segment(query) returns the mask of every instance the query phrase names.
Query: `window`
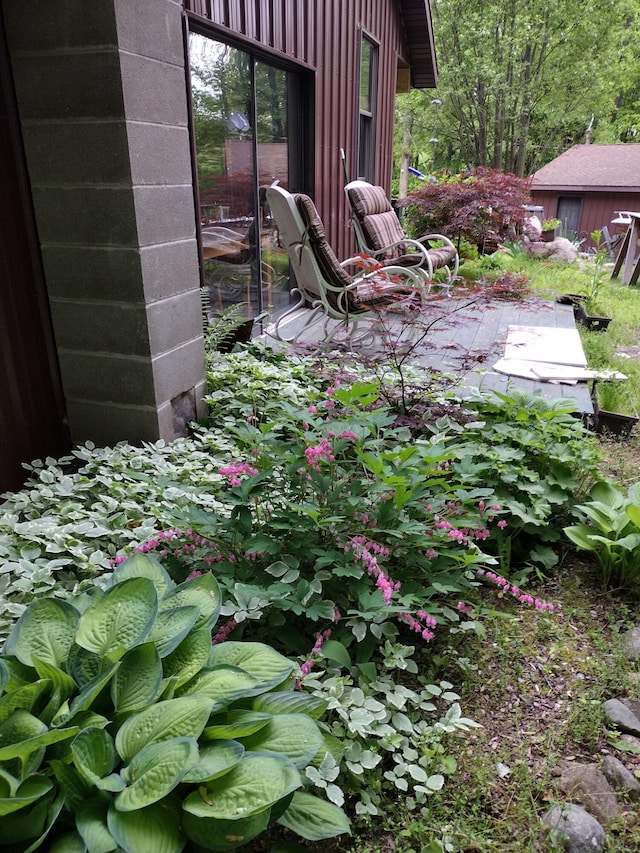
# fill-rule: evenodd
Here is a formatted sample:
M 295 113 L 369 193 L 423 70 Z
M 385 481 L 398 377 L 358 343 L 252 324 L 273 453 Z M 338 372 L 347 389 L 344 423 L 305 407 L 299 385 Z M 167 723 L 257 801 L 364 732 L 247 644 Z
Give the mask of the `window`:
M 369 38 L 363 34 L 361 38 L 360 53 L 359 115 L 359 151 L 358 176 L 375 183 L 376 126 L 377 116 L 378 45 Z
M 288 264 L 285 252 L 278 248 L 264 190 L 277 179 L 285 187 L 296 188 L 302 186 L 304 154 L 300 81 L 296 73 L 268 64 L 253 54 L 193 31 L 189 37 L 189 46 L 203 276 L 211 312 L 218 313 L 240 302 L 247 316 L 255 316 L 265 310 L 275 314 L 289 305 Z

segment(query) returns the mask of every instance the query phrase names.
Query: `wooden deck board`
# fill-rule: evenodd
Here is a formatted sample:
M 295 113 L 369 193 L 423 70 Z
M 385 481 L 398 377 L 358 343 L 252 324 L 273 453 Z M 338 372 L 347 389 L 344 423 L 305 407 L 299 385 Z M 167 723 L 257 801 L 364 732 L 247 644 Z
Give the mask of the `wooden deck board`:
M 489 389 L 504 393 L 514 389 L 539 393 L 546 399 L 562 397 L 575 399 L 578 412 L 588 415 L 594 413 L 588 383 L 580 382 L 574 385 L 537 381 L 501 374 L 491 368 L 503 356 L 507 332 L 510 325 L 555 327 L 573 329 L 575 325 L 572 307 L 537 298 L 516 301 L 478 297 L 448 297 L 440 296 L 431 301 L 425 314 L 426 323 L 438 318 L 422 342 L 417 345 L 411 357 L 415 363 L 451 376 L 457 380 L 462 397 L 471 393 L 473 389 Z M 313 333 L 306 332 L 302 339 L 313 344 Z M 400 322 L 391 314 L 392 322 Z

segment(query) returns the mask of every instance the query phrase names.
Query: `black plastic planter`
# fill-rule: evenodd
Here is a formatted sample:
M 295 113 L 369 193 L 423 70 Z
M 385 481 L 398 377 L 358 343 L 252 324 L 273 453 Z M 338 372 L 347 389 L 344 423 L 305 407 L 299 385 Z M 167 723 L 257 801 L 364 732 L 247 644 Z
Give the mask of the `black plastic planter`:
M 597 433 L 620 437 L 628 437 L 632 429 L 638 422 L 640 418 L 636 416 L 622 414 L 601 409 L 596 412 L 595 419 Z

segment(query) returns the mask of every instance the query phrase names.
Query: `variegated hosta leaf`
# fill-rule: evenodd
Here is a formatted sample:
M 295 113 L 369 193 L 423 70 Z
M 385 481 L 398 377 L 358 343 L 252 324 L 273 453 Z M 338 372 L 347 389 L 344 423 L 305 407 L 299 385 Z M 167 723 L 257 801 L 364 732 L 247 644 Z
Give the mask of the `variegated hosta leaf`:
M 43 598 L 34 600 L 19 618 L 5 644 L 4 654 L 14 656 L 24 664 L 32 666 L 34 657 L 59 668 L 65 662 L 70 648 L 73 643 L 80 613 L 70 604 L 62 600 Z
M 146 642 L 127 652 L 120 661 L 120 667 L 111 682 L 111 695 L 115 710 L 119 712 L 127 712 L 139 710 L 148 706 L 156 699 L 159 693 L 163 676 L 162 664 L 157 650 L 153 642 Z
M 298 770 L 288 759 L 272 755 L 253 753 L 246 753 L 240 763 L 227 774 L 200 787 L 199 791 L 190 794 L 183 803 L 184 810 L 198 817 L 225 820 L 239 820 L 264 811 L 302 785 Z
M 209 666 L 226 665 L 237 667 L 243 669 L 265 685 L 265 690 L 269 690 L 285 681 L 293 670 L 294 665 L 291 661 L 263 643 L 253 642 L 229 641 L 212 646 L 209 656 Z
M 187 696 L 159 702 L 129 718 L 121 727 L 116 736 L 116 749 L 127 765 L 136 754 L 149 744 L 168 740 L 175 737 L 185 737 L 198 739 L 208 719 L 212 704 L 211 700 L 203 696 Z
M 216 622 L 220 612 L 221 602 L 221 596 L 219 586 L 214 576 L 209 573 L 205 573 L 179 585 L 165 594 L 160 603 L 160 610 L 163 611 L 177 607 L 197 605 L 201 612 L 195 626 L 196 629 L 211 628 Z
M 180 782 L 185 775 L 197 764 L 199 757 L 197 742 L 193 738 L 179 737 L 148 745 L 137 754 L 123 773 L 130 785 L 117 795 L 114 802 L 118 811 L 136 811 L 157 802 L 167 796 Z
M 126 580 L 112 587 L 94 601 L 81 616 L 75 636 L 76 643 L 89 651 L 102 655 L 117 655 L 141 643 L 149 632 L 156 616 L 158 607 L 156 591 L 152 581 L 146 578 L 135 577 Z
M 184 783 L 200 783 L 214 779 L 225 774 L 238 764 L 244 755 L 245 749 L 241 744 L 233 740 L 221 740 L 214 743 L 201 745 L 199 749 L 199 763 L 189 771 L 183 778 Z
M 240 740 L 248 751 L 255 752 L 273 752 L 287 757 L 300 769 L 309 763 L 320 748 L 324 746 L 324 737 L 314 720 L 303 714 L 281 714 L 273 717 L 266 726 L 256 733 Z

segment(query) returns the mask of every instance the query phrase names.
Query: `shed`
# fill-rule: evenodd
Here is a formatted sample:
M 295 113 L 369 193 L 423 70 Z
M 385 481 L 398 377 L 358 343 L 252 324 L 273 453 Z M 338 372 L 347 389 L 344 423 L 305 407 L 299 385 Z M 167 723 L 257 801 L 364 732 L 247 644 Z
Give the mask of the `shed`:
M 574 146 L 537 171 L 532 177 L 531 194 L 534 204 L 544 206 L 544 218 L 557 218 L 562 221 L 565 236 L 585 238 L 587 246 L 592 244 L 589 238 L 590 233 L 605 226 L 614 234 L 620 226 L 610 224 L 617 218 L 618 211 L 640 211 L 640 144 L 620 143 L 616 144 L 583 144 Z
M 346 257 L 354 245 L 347 223 L 340 150 L 344 149 L 352 176 L 361 175 L 390 188 L 395 91 L 436 85 L 437 74 L 429 0 L 100 0 L 99 4 L 78 0 L 4 0 L 0 7 L 0 169 L 4 177 L 0 205 L 0 396 L 0 492 L 19 486 L 25 476 L 20 463 L 55 454 L 88 439 L 100 445 L 174 438 L 185 433 L 189 421 L 204 415 L 205 370 L 200 298 L 205 266 L 203 228 L 212 214 L 238 227 L 259 221 L 262 185 L 276 178 L 315 197 L 336 251 Z M 251 239 L 259 254 L 243 266 L 260 307 L 265 293 L 260 256 L 267 242 L 254 231 Z M 213 122 L 197 124 L 198 104 Z

